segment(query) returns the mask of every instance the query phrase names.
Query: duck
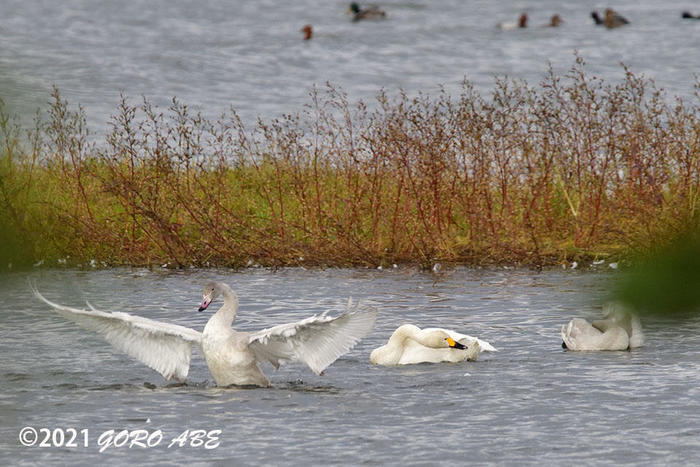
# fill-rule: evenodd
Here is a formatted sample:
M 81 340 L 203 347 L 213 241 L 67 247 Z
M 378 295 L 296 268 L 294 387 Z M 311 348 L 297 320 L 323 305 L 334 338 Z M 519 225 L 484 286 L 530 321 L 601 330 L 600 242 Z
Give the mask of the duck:
M 601 350 L 629 350 L 640 347 L 644 344 L 644 336 L 640 320 L 635 314 L 619 303 L 605 304 L 604 309 L 607 313 L 605 318 L 601 320 L 595 320 L 591 323 L 581 318 L 574 318 L 567 325 L 563 325 L 561 331 L 562 347 L 569 350 L 578 351 Z
M 559 27 L 563 20 L 562 19 L 560 15 L 556 14 L 554 14 L 550 19 L 550 23 L 545 26 L 549 27 Z
M 507 22 L 499 23 L 498 27 L 502 30 L 512 30 L 522 28 L 527 28 L 528 16 L 526 13 L 522 13 L 519 17 L 517 22 Z
M 684 19 L 700 19 L 700 14 L 696 15 L 693 14 L 688 11 L 684 11 L 681 13 L 681 17 Z
M 376 6 L 370 6 L 365 8 L 361 8 L 359 4 L 355 2 L 352 2 L 349 7 L 349 12 L 353 17 L 352 21 L 369 20 L 381 20 L 386 19 L 386 12 L 378 7 Z
M 629 24 L 629 21 L 611 8 L 607 8 L 604 13 L 602 19 L 596 11 L 591 12 L 591 16 L 593 19 L 596 25 L 602 25 L 609 29 L 617 28 L 624 25 Z
M 308 25 L 303 26 L 300 31 L 304 33 L 303 39 L 305 40 L 309 40 L 312 38 L 313 32 L 312 27 L 310 24 L 306 24 Z
M 454 363 L 465 361 L 475 361 L 482 350 L 492 352 L 497 350 L 488 342 L 447 329 L 437 328 L 428 328 L 422 329 L 412 324 L 403 324 L 394 331 L 386 344 L 373 350 L 370 355 L 370 363 L 383 366 L 449 362 Z
M 376 311 L 355 306 L 349 301 L 342 314 L 332 318 L 327 312 L 290 323 L 252 332 L 237 331 L 232 326 L 239 308 L 238 295 L 223 282 L 210 282 L 205 285 L 199 312 L 205 311 L 220 296 L 224 305 L 209 318 L 202 332 L 187 327 L 153 320 L 119 311 L 110 312 L 100 311 L 88 304 L 89 309 L 80 309 L 57 304 L 47 299 L 32 285 L 34 295 L 52 308 L 61 316 L 75 322 L 82 327 L 102 335 L 111 345 L 158 372 L 167 380 L 185 381 L 189 371 L 192 348 L 196 348 L 203 354 L 210 373 L 218 386 L 267 387 L 271 384 L 260 368 L 260 363 L 267 362 L 278 368 L 283 363 L 296 361 L 306 364 L 314 373 L 321 375 L 328 366 L 351 349 L 375 327 Z
M 595 25 L 603 25 L 604 21 L 603 20 L 600 16 L 597 11 L 592 11 L 591 14 L 591 16 L 594 21 Z
M 630 23 L 627 19 L 620 15 L 611 8 L 607 8 L 605 11 L 605 16 L 603 22 L 604 26 L 609 29 L 616 28 Z

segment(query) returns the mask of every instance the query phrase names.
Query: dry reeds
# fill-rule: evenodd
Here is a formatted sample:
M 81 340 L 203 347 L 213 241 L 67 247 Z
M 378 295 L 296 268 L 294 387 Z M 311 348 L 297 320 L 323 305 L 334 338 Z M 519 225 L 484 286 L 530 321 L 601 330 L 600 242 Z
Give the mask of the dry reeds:
M 108 264 L 233 265 L 376 265 L 406 262 L 427 266 L 438 260 L 477 264 L 497 262 L 537 265 L 620 254 L 648 247 L 697 223 L 700 185 L 700 121 L 697 104 L 672 101 L 651 82 L 626 71 L 626 80 L 614 86 L 585 75 L 583 59 L 576 64 L 564 78 L 550 72 L 538 87 L 500 78 L 489 98 L 484 98 L 465 80 L 459 97 L 380 93 L 372 111 L 362 102 L 352 106 L 342 92 L 332 86 L 311 92 L 311 101 L 304 111 L 245 128 L 233 110 L 216 121 L 208 121 L 175 99 L 165 113 L 145 101 L 136 107 L 123 98 L 104 145 L 91 144 L 82 110 L 71 111 L 55 90 L 47 119 L 23 140 L 6 115 L 1 119 L 0 209 L 5 225 L 0 234 L 29 260 L 71 258 L 73 262 L 102 261 Z

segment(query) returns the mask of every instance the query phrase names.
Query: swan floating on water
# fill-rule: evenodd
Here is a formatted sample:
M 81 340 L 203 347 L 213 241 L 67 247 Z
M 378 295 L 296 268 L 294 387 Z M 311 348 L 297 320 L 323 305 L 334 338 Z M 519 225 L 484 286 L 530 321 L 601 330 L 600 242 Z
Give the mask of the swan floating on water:
M 492 345 L 485 341 L 450 330 L 438 328 L 429 328 L 421 329 L 411 324 L 405 324 L 396 329 L 386 344 L 372 351 L 370 355 L 370 363 L 378 365 L 401 365 L 422 363 L 459 362 L 466 360 L 475 362 L 481 350 L 490 351 L 497 351 Z
M 604 309 L 607 313 L 605 319 L 596 320 L 591 323 L 581 318 L 574 318 L 566 325 L 562 326 L 561 334 L 562 340 L 562 347 L 575 351 L 598 350 L 625 350 L 643 346 L 644 337 L 640 320 L 637 316 L 618 303 L 605 304 Z
M 113 346 L 157 371 L 167 379 L 185 380 L 189 371 L 191 352 L 193 345 L 203 353 L 210 372 L 218 386 L 269 386 L 269 381 L 258 367 L 260 362 L 269 362 L 277 369 L 281 363 L 292 361 L 304 362 L 315 374 L 320 374 L 339 357 L 349 351 L 361 339 L 371 332 L 376 320 L 376 311 L 360 309 L 359 305 L 352 307 L 350 301 L 344 312 L 335 318 L 323 313 L 292 323 L 279 325 L 256 332 L 240 332 L 231 328 L 239 306 L 237 295 L 224 283 L 212 282 L 205 285 L 200 312 L 205 310 L 220 295 L 225 303 L 208 321 L 202 332 L 182 326 L 157 321 L 121 312 L 106 312 L 97 310 L 88 303 L 90 310 L 82 310 L 57 304 L 43 297 L 32 283 L 35 296 L 54 308 L 56 312 L 84 328 L 99 333 Z

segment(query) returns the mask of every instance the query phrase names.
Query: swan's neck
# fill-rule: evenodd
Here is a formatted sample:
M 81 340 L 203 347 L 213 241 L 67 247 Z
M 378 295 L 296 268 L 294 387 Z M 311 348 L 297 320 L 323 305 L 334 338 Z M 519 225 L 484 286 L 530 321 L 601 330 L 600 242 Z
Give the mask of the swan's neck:
M 230 327 L 234 322 L 239 306 L 238 296 L 228 287 L 223 287 L 220 292 L 224 302 L 223 306 L 215 313 L 209 321 L 214 321 L 219 326 L 223 326 Z
M 370 358 L 371 363 L 389 365 L 397 365 L 403 354 L 407 339 L 414 338 L 421 330 L 414 325 L 406 324 L 396 329 L 386 344 L 372 351 Z
M 390 338 L 389 343 L 403 347 L 407 339 L 420 340 L 420 329 L 416 326 L 409 324 L 405 324 L 396 329 Z

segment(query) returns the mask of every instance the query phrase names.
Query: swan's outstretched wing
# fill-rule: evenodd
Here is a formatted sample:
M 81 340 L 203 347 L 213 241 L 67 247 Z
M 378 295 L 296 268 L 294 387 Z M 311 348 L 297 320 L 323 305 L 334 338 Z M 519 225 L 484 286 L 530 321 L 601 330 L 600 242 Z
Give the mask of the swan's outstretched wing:
M 339 357 L 349 351 L 362 338 L 371 332 L 376 322 L 376 310 L 361 310 L 358 305 L 354 310 L 348 301 L 348 307 L 342 314 L 336 317 L 330 317 L 325 313 L 307 318 L 298 322 L 280 325 L 250 334 L 249 347 L 258 361 L 269 361 L 277 368 L 281 362 L 290 361 L 299 361 L 308 365 L 318 375 Z
M 59 314 L 65 318 L 75 322 L 83 328 L 99 333 L 113 346 L 157 371 L 169 380 L 173 378 L 182 381 L 186 379 L 189 369 L 192 344 L 201 347 L 202 334 L 196 330 L 173 324 L 165 323 L 121 312 L 105 312 L 97 310 L 88 304 L 91 310 L 83 310 L 57 304 L 45 298 L 32 283 L 33 294 L 52 307 Z

